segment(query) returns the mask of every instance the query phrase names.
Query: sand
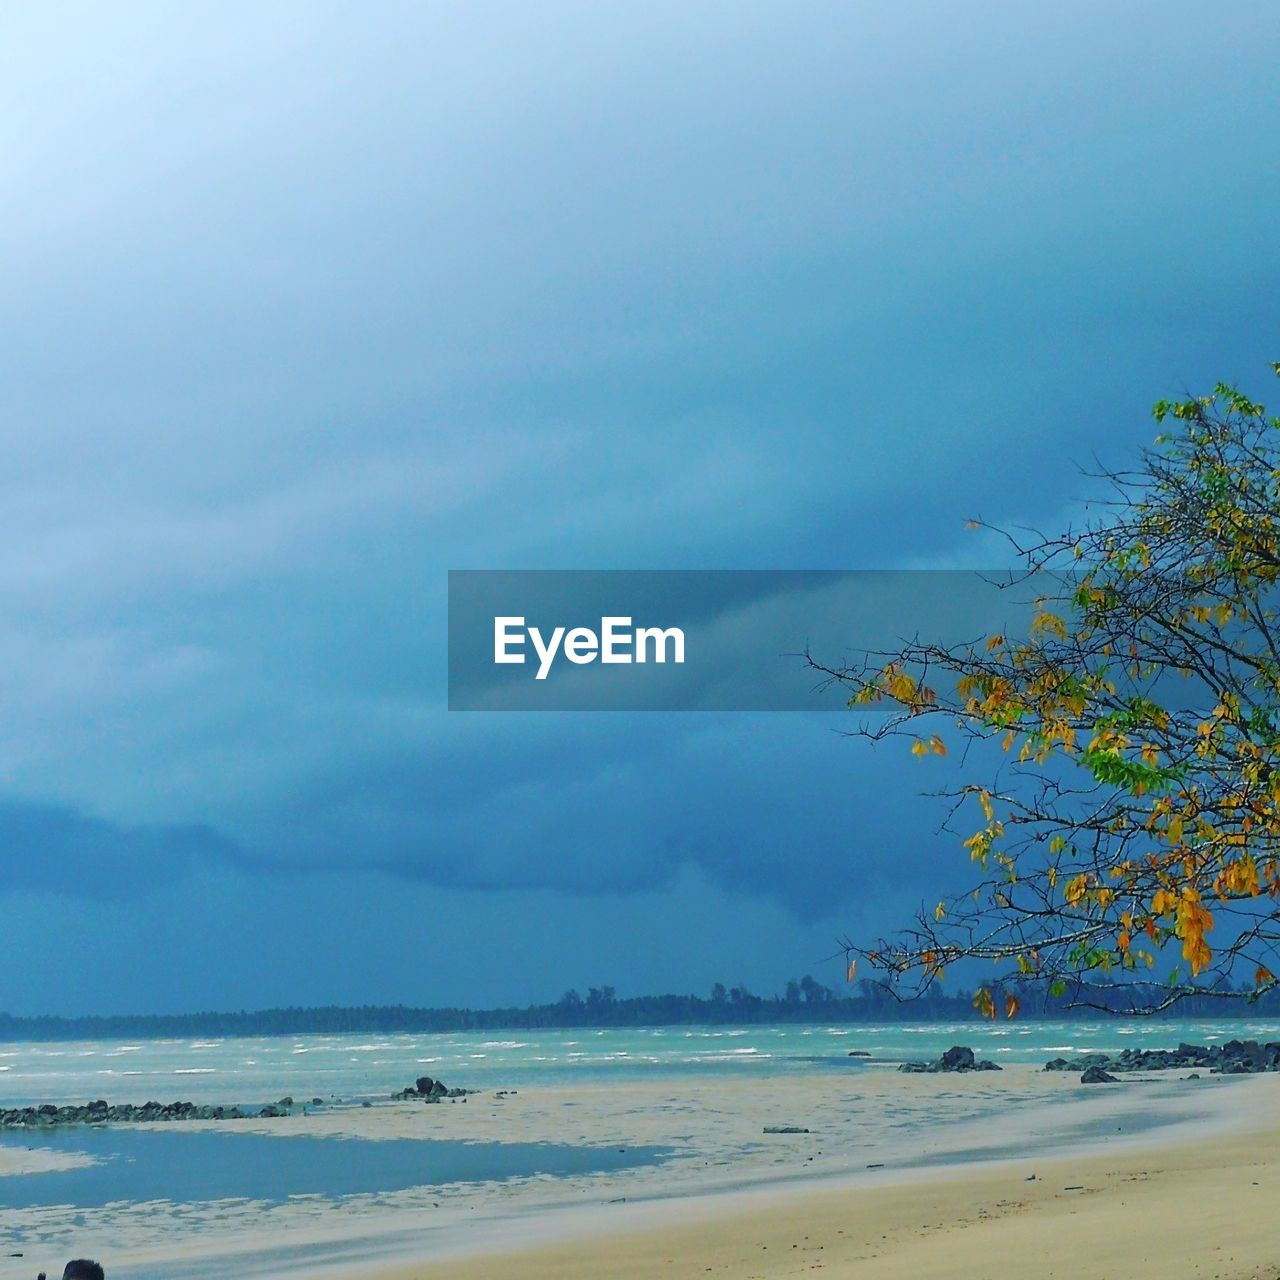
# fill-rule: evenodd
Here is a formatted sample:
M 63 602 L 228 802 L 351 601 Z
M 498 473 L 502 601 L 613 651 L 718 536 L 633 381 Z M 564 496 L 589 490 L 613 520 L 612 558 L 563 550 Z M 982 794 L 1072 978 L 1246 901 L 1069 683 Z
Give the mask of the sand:
M 1220 1097 L 1221 1109 L 1197 1122 L 1115 1142 L 1096 1137 L 1088 1152 L 890 1173 L 891 1185 L 876 1187 L 864 1178 L 836 1188 L 792 1183 L 732 1194 L 610 1208 L 608 1220 L 579 1217 L 577 1235 L 465 1257 L 344 1271 L 343 1280 L 677 1280 L 722 1276 L 740 1280 L 767 1280 L 817 1274 L 851 1280 L 1126 1280 L 1218 1277 L 1224 1280 L 1274 1280 L 1280 1273 L 1280 1232 L 1275 1213 L 1280 1177 L 1280 1079 L 1265 1076 Z M 1215 1126 L 1245 1131 L 1226 1137 L 1210 1137 Z
M 917 1076 L 851 1067 L 849 1072 L 686 1079 L 537 1089 L 431 1106 L 412 1101 L 319 1110 L 305 1117 L 247 1122 L 243 1127 L 291 1142 L 317 1137 L 404 1138 L 663 1146 L 672 1156 L 660 1165 L 577 1178 L 532 1177 L 485 1184 L 457 1184 L 329 1200 L 315 1195 L 272 1205 L 247 1201 L 121 1203 L 96 1209 L 5 1210 L 0 1185 L 0 1236 L 21 1240 L 25 1258 L 0 1259 L 0 1280 L 29 1280 L 30 1262 L 91 1250 L 113 1264 L 192 1276 L 314 1274 L 318 1266 L 348 1280 L 475 1280 L 486 1277 L 642 1280 L 651 1276 L 767 1277 L 805 1274 L 1043 1280 L 1045 1276 L 1242 1276 L 1280 1257 L 1280 1233 L 1256 1222 L 1280 1186 L 1280 1076 L 1182 1079 L 1180 1073 L 1088 1089 L 1074 1076 L 1026 1067 L 965 1077 Z M 774 1123 L 805 1126 L 808 1134 L 763 1135 Z
M 625 1231 L 473 1258 L 349 1273 L 361 1280 L 679 1280 L 719 1276 L 756 1280 L 813 1275 L 861 1280 L 1128 1280 L 1210 1277 L 1240 1280 L 1280 1275 L 1280 1232 L 1274 1210 L 1280 1190 L 1280 1157 L 1272 1134 L 1125 1156 L 1019 1161 L 986 1171 L 885 1188 L 777 1195 L 693 1221 L 672 1220 L 642 1231 Z
M 93 1162 L 89 1157 L 80 1153 L 59 1151 L 33 1145 L 28 1148 L 0 1147 L 0 1177 L 25 1175 L 65 1171 L 86 1166 Z M 0 1183 L 0 1203 L 3 1203 L 3 1183 Z
M 1257 1132 L 1227 1138 L 1197 1137 L 1169 1146 L 1167 1129 L 1109 1155 L 1044 1156 L 986 1165 L 962 1165 L 901 1178 L 881 1188 L 862 1182 L 835 1189 L 795 1184 L 720 1197 L 635 1206 L 641 1230 L 628 1225 L 620 1207 L 609 1222 L 580 1221 L 580 1235 L 449 1260 L 343 1271 L 346 1280 L 631 1280 L 681 1280 L 720 1275 L 742 1280 L 811 1275 L 867 1280 L 1041 1280 L 1136 1280 L 1140 1277 L 1218 1277 L 1222 1280 L 1273 1280 L 1280 1275 L 1280 1235 L 1275 1212 L 1280 1183 L 1280 1079 L 1270 1078 L 1235 1099 L 1255 1112 Z

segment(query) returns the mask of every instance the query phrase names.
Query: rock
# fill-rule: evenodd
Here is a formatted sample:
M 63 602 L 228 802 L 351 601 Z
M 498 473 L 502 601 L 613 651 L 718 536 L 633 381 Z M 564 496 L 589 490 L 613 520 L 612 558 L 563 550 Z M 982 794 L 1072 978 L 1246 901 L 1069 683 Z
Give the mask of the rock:
M 763 1133 L 768 1134 L 808 1134 L 810 1129 L 796 1126 L 764 1126 Z
M 187 1101 L 177 1101 L 167 1104 L 151 1101 L 141 1104 L 110 1104 L 105 1100 L 99 1099 L 81 1106 L 69 1105 L 60 1107 L 52 1104 L 0 1110 L 0 1129 L 32 1127 L 46 1128 L 85 1124 L 170 1122 L 185 1120 L 213 1120 L 245 1118 L 240 1108 L 200 1105 Z
M 1118 1078 L 1098 1065 L 1094 1064 L 1089 1066 L 1081 1075 L 1081 1084 L 1119 1083 Z
M 444 1098 L 460 1098 L 473 1091 L 457 1088 L 448 1088 L 443 1081 L 427 1076 L 418 1078 L 413 1085 L 389 1096 L 394 1100 L 417 1098 L 427 1102 L 437 1102 Z
M 1084 1071 L 1093 1065 L 1111 1073 L 1142 1072 L 1175 1069 L 1208 1069 L 1211 1073 L 1228 1075 L 1280 1071 L 1280 1041 L 1260 1045 L 1257 1041 L 1233 1039 L 1219 1046 L 1204 1047 L 1181 1042 L 1175 1050 L 1152 1049 L 1127 1049 L 1114 1056 L 1101 1053 L 1093 1053 L 1070 1059 L 1059 1057 L 1046 1062 L 1044 1070 Z
M 998 1065 L 988 1060 L 977 1060 L 972 1050 L 964 1046 L 952 1046 L 934 1063 L 926 1063 L 913 1061 L 900 1064 L 898 1070 L 902 1072 L 923 1073 L 985 1071 L 998 1071 L 1003 1069 Z

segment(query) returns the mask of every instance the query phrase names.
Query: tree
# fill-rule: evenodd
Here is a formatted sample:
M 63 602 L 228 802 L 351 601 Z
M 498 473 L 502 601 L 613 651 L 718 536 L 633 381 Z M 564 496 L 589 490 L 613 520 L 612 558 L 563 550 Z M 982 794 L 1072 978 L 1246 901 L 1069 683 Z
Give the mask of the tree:
M 962 960 L 991 964 L 996 977 L 980 989 L 974 1003 L 988 1016 L 1013 1016 L 1026 993 L 1042 988 L 1070 1003 L 1140 1014 L 1166 1009 L 1191 994 L 1253 1000 L 1274 985 L 1280 926 L 1280 742 L 1280 421 L 1231 387 L 1219 384 L 1210 396 L 1156 404 L 1154 417 L 1167 428 L 1131 471 L 1103 471 L 1109 490 L 1101 515 L 1058 537 L 1010 538 L 1020 567 L 999 585 L 1028 591 L 1030 621 L 1022 636 L 994 634 L 960 645 L 916 641 L 825 674 L 851 687 L 850 704 L 883 712 L 855 732 L 873 739 L 906 735 L 915 754 L 942 755 L 962 744 L 965 762 L 992 758 L 974 742 L 994 740 L 1004 749 L 998 768 L 950 789 L 952 821 L 969 814 L 960 834 L 977 872 L 967 891 L 924 910 L 900 935 L 849 951 L 869 964 L 900 995 L 918 994 Z

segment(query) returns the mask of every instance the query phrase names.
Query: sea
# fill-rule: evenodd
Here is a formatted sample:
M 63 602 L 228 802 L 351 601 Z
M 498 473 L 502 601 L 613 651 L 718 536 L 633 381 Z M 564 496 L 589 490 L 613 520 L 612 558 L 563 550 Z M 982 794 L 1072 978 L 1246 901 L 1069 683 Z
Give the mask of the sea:
M 1041 1063 L 1052 1057 L 1136 1047 L 1174 1047 L 1180 1042 L 1212 1044 L 1234 1039 L 1280 1040 L 1280 1020 L 1110 1020 L 1105 1022 L 1033 1021 L 854 1025 L 766 1025 L 746 1027 L 672 1027 L 382 1035 L 365 1034 L 112 1041 L 0 1042 L 0 1107 L 77 1103 L 103 1098 L 112 1103 L 187 1100 L 198 1103 L 256 1106 L 290 1096 L 301 1102 L 315 1098 L 353 1102 L 383 1099 L 427 1074 L 451 1087 L 487 1090 L 712 1073 L 784 1074 L 849 1068 L 851 1054 L 873 1063 L 931 1059 L 958 1042 L 999 1063 Z

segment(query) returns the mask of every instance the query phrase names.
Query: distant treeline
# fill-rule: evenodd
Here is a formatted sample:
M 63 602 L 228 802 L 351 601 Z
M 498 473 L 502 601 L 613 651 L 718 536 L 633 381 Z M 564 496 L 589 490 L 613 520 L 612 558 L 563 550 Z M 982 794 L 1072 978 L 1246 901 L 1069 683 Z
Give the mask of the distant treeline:
M 853 1023 L 978 1021 L 970 993 L 937 990 L 909 1001 L 899 1001 L 868 982 L 859 982 L 856 995 L 839 994 L 808 976 L 788 982 L 782 994 L 761 997 L 742 988 L 716 984 L 707 997 L 675 994 L 618 998 L 612 987 L 590 988 L 585 996 L 571 990 L 556 1003 L 484 1010 L 398 1006 L 326 1007 L 164 1015 L 0 1017 L 0 1040 L 141 1039 L 359 1033 L 399 1033 L 688 1025 L 753 1025 L 779 1023 Z M 1280 1017 L 1280 991 L 1274 989 L 1256 1001 L 1228 1000 L 1207 994 L 1182 1001 L 1168 1016 L 1197 1018 Z M 1097 1019 L 1098 1010 L 1071 1007 L 1069 995 L 1060 999 L 1023 993 L 1022 1019 Z M 1117 1012 L 1134 996 L 1117 994 L 1114 1005 Z

